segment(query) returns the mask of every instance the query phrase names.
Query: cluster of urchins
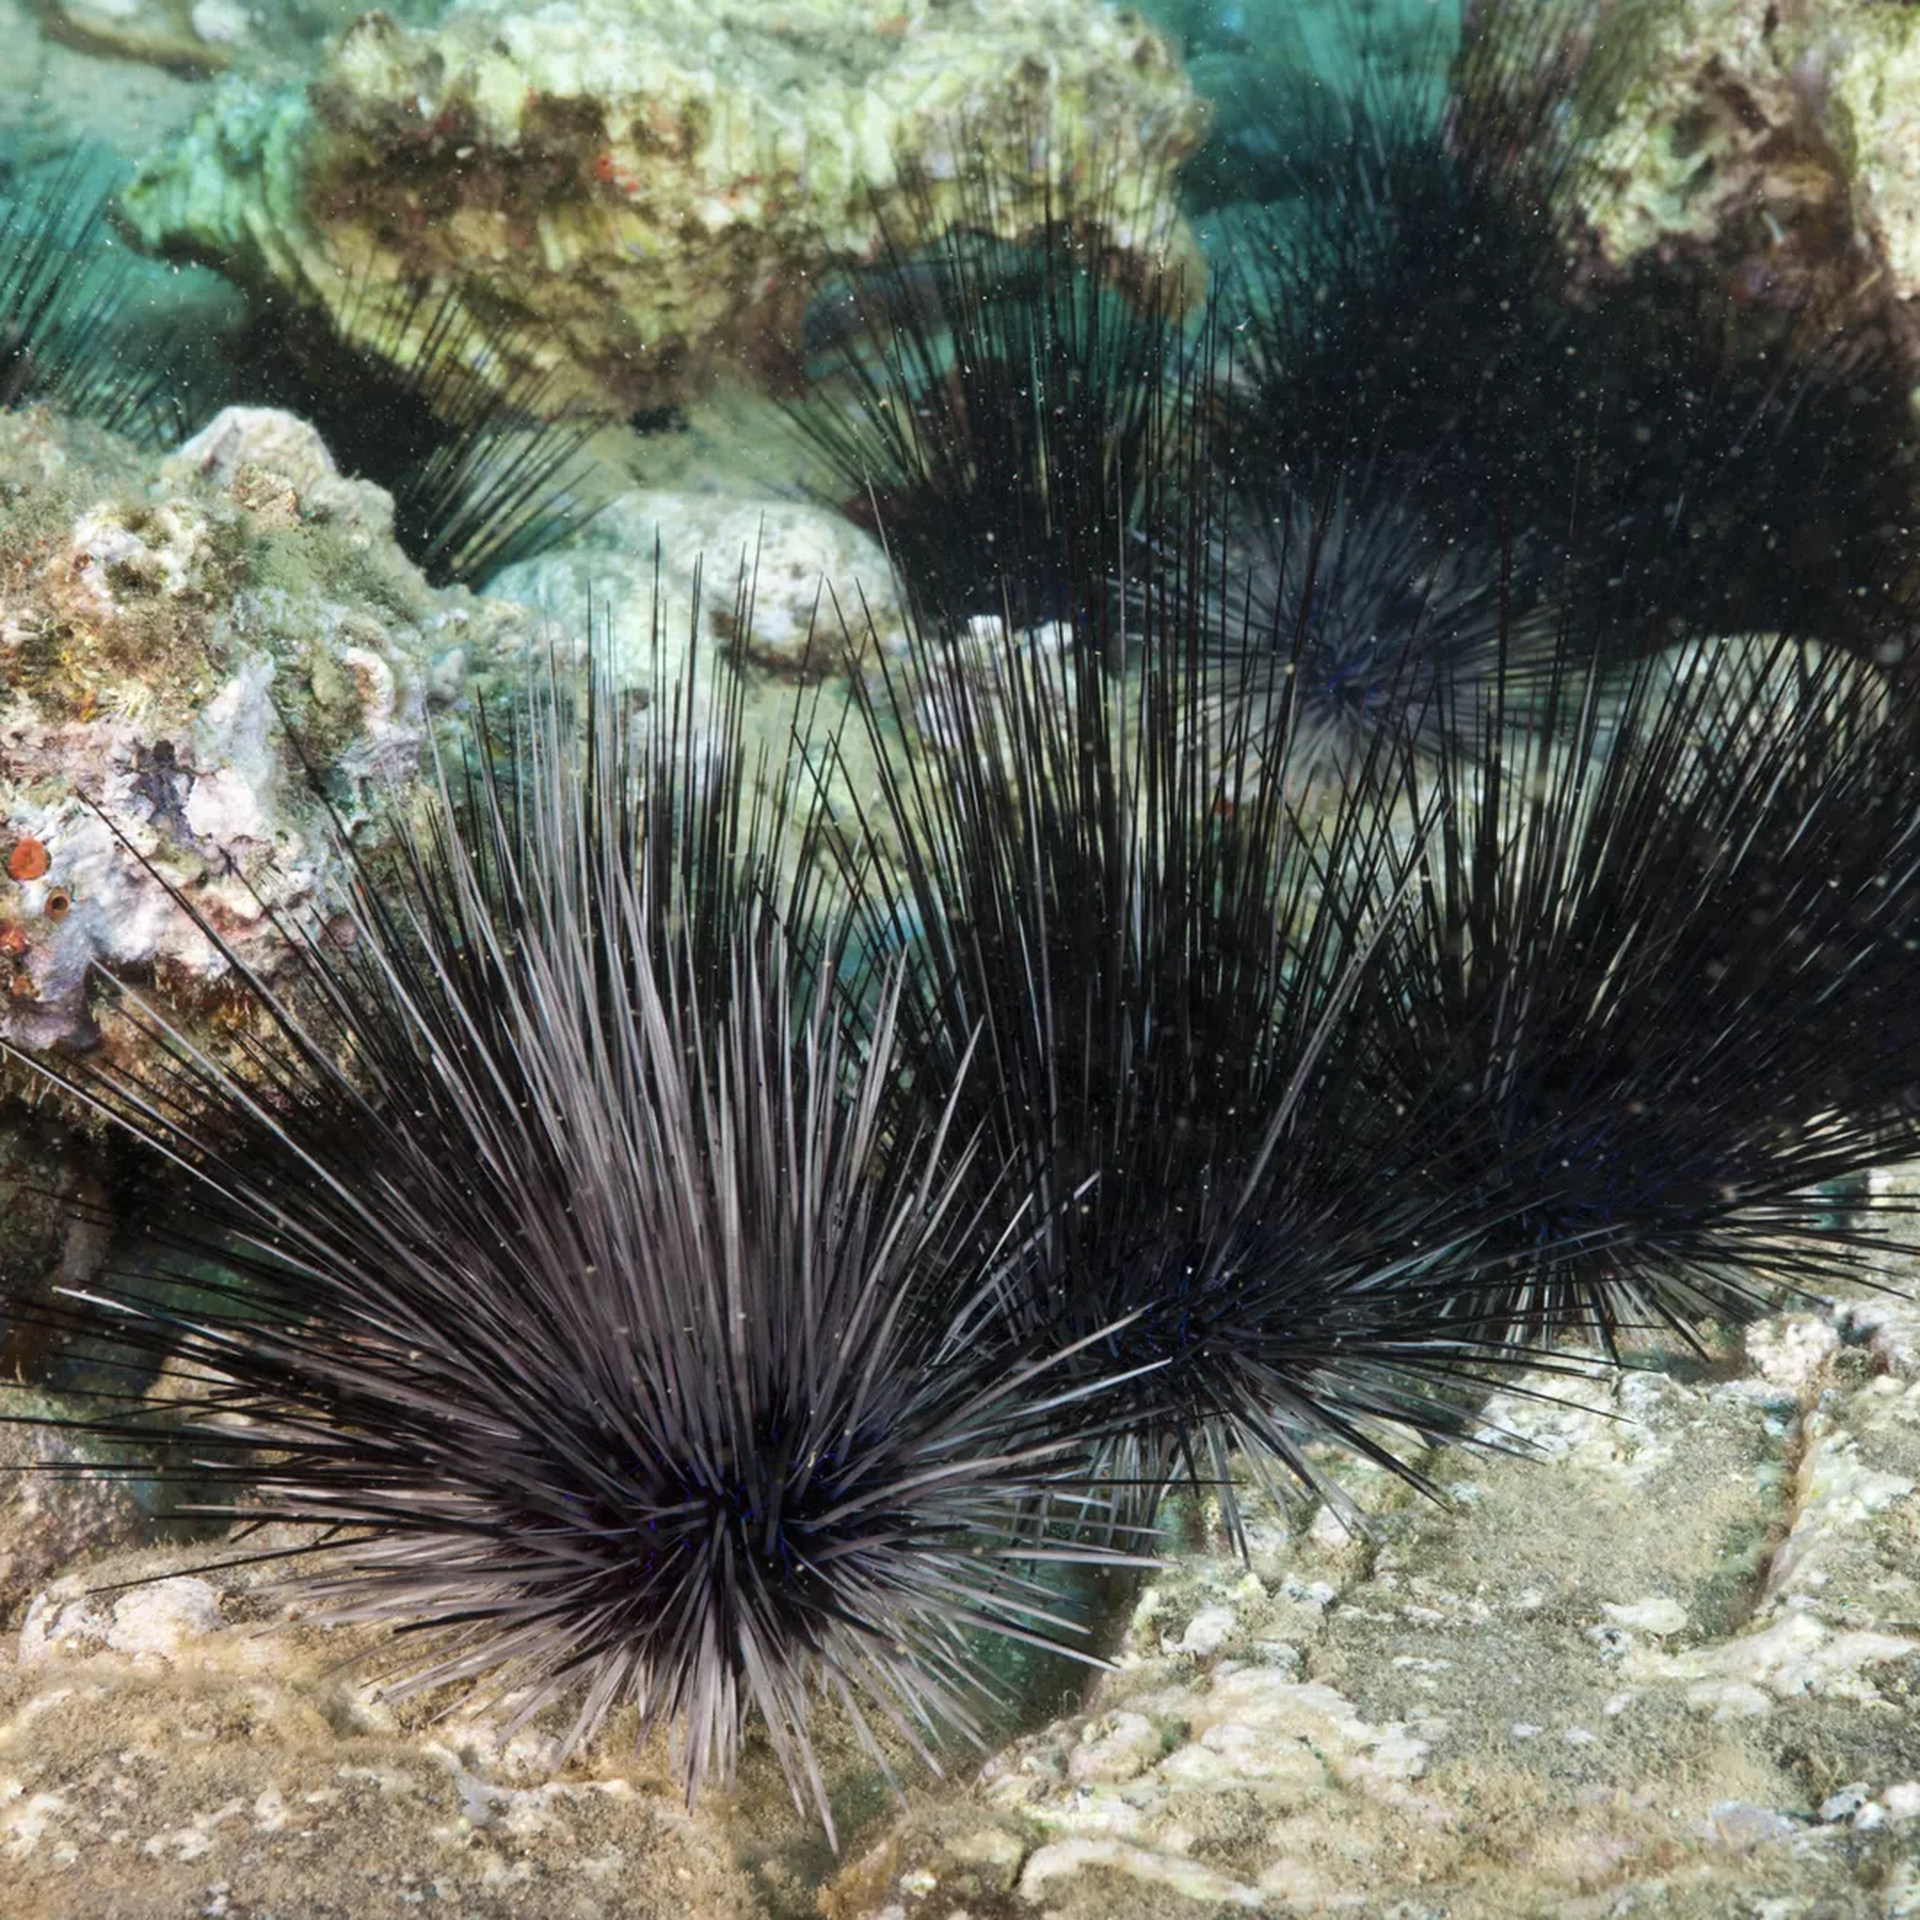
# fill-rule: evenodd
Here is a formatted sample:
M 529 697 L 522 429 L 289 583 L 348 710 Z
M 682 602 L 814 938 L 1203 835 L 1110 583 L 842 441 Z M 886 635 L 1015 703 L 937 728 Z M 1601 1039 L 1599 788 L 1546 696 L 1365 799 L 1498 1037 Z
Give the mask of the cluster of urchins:
M 1585 153 L 1611 98 L 1620 8 L 1481 6 L 1435 126 L 1366 91 L 1322 128 L 1296 204 L 1197 320 L 1177 287 L 1121 286 L 1071 204 L 1021 246 L 963 231 L 854 283 L 801 426 L 890 540 L 917 636 L 838 716 L 878 757 L 878 783 L 844 781 L 835 726 L 799 730 L 784 766 L 747 753 L 734 696 L 705 706 L 692 674 L 635 705 L 600 658 L 553 659 L 440 776 L 437 803 L 324 932 L 306 933 L 235 1063 L 211 1056 L 130 992 L 126 1010 L 155 1042 L 145 1078 L 81 1062 L 49 1069 L 192 1176 L 174 1293 L 85 1301 L 173 1378 L 163 1413 L 101 1408 L 85 1425 L 134 1444 L 165 1430 L 242 1515 L 338 1528 L 339 1551 L 309 1583 L 337 1615 L 439 1630 L 404 1684 L 487 1681 L 533 1708 L 572 1693 L 582 1734 L 626 1702 L 677 1729 L 689 1791 L 730 1769 L 749 1721 L 830 1823 L 810 1726 L 827 1701 L 882 1755 L 976 1729 L 993 1637 L 1075 1645 L 1068 1562 L 1137 1562 L 1168 1496 L 1212 1497 L 1235 1528 L 1234 1473 L 1284 1468 L 1335 1500 L 1324 1442 L 1419 1476 L 1418 1446 L 1473 1436 L 1489 1383 L 1558 1356 L 1871 1272 L 1884 1224 L 1833 1187 L 1920 1151 L 1920 804 L 1903 648 L 1912 434 L 1897 364 L 1867 337 L 1659 328 L 1636 289 L 1567 294 Z

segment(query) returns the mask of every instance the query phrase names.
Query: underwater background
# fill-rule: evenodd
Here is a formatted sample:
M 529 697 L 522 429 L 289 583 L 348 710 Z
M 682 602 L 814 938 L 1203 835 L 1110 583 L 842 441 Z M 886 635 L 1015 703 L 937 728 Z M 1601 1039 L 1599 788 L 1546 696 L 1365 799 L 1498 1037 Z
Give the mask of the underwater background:
M 1920 11 L 1898 0 L 566 0 L 352 7 L 213 0 L 0 1 L 0 1915 L 828 1916 L 1887 1916 L 1920 1911 L 1920 1336 L 1911 1166 L 1920 1159 L 1920 759 L 1916 755 Z

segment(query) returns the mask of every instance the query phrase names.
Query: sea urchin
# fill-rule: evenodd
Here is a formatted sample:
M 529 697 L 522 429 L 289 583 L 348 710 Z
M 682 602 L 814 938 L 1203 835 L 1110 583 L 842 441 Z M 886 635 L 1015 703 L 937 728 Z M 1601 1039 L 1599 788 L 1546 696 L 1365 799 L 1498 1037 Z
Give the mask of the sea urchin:
M 522 1716 L 577 1691 L 576 1739 L 624 1702 L 681 1731 L 687 1795 L 731 1769 L 747 1718 L 757 1714 L 795 1792 L 833 1823 L 808 1724 L 817 1697 L 834 1695 L 881 1763 L 873 1716 L 924 1755 L 938 1728 L 975 1729 L 982 1630 L 1054 1645 L 1067 1631 L 1047 1588 L 1018 1564 L 1048 1557 L 1031 1521 L 1081 1486 L 1064 1442 L 1046 1439 L 1048 1356 L 987 1354 L 971 1334 L 1019 1247 L 980 1249 L 941 1126 L 899 1135 L 880 1125 L 895 1065 L 890 986 L 859 1058 L 834 1025 L 833 967 L 812 971 L 771 866 L 752 868 L 763 816 L 742 800 L 736 714 L 700 745 L 687 701 L 668 697 L 635 720 L 601 672 L 584 700 L 541 682 L 514 729 L 515 773 L 495 773 L 484 738 L 401 845 L 395 875 L 358 868 L 345 930 L 296 938 L 292 982 L 278 989 L 239 968 L 261 1018 L 239 1066 L 224 1063 L 131 993 L 125 1004 L 153 1065 L 47 1070 L 191 1175 L 187 1218 L 172 1227 L 176 1297 L 105 1291 L 81 1304 L 162 1362 L 174 1409 L 87 1413 L 88 1431 L 136 1443 L 178 1423 L 185 1453 L 240 1493 L 235 1514 L 334 1529 L 338 1556 L 302 1583 L 331 1620 L 389 1620 L 431 1639 L 395 1688 L 478 1681 Z M 736 854 L 748 868 L 738 886 L 710 885 L 712 862 Z

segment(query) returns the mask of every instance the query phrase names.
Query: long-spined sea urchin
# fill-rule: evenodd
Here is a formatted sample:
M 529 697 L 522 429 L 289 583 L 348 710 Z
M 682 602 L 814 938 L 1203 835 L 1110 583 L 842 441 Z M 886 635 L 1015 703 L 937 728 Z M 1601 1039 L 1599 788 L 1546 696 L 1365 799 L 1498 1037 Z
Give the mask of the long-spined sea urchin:
M 1387 933 L 1397 950 L 1365 985 L 1371 1002 L 1359 1022 L 1373 1086 L 1351 1117 L 1376 1131 L 1383 1176 L 1453 1209 L 1497 1263 L 1455 1296 L 1477 1323 L 1530 1338 L 1577 1327 L 1612 1345 L 1620 1326 L 1657 1324 L 1685 1333 L 1702 1313 L 1737 1314 L 1858 1270 L 1882 1241 L 1872 1227 L 1838 1223 L 1822 1187 L 1914 1153 L 1920 1002 L 1912 991 L 1920 899 L 1920 799 L 1910 741 L 1874 668 L 1835 649 L 1822 654 L 1783 640 L 1768 647 L 1705 645 L 1612 682 L 1592 668 L 1589 647 L 1571 646 L 1546 698 L 1522 717 L 1486 693 L 1434 772 L 1421 751 L 1404 749 L 1405 789 L 1381 788 L 1381 806 L 1434 810 L 1412 907 Z
M 1179 230 L 1169 181 L 1151 174 L 1113 182 L 1098 198 L 1064 183 L 1023 202 L 983 178 L 962 174 L 960 212 L 935 244 L 911 248 L 884 228 L 880 262 L 815 303 L 812 392 L 787 409 L 797 435 L 826 469 L 818 489 L 883 536 L 909 603 L 924 626 L 948 628 L 998 613 L 1009 594 L 1020 622 L 1070 616 L 1091 594 L 1104 595 L 1150 502 L 1168 487 L 1180 456 L 1181 315 L 1204 291 L 1170 267 L 1146 272 L 1114 251 L 1114 233 L 1130 233 L 1137 249 L 1167 248 Z M 910 186 L 918 227 L 933 230 L 933 190 Z M 1050 135 L 1037 125 L 1031 139 L 1043 150 Z
M 261 1018 L 234 1065 L 133 995 L 125 1003 L 151 1066 L 41 1067 L 180 1165 L 190 1178 L 172 1301 L 104 1291 L 79 1304 L 158 1357 L 176 1395 L 172 1409 L 128 1412 L 111 1399 L 75 1423 L 136 1447 L 163 1426 L 237 1496 L 235 1516 L 322 1526 L 337 1557 L 302 1584 L 333 1620 L 387 1620 L 431 1641 L 395 1683 L 483 1682 L 526 1713 L 575 1690 L 577 1739 L 623 1702 L 680 1730 L 687 1792 L 731 1769 L 747 1717 L 758 1715 L 795 1792 L 833 1822 L 808 1723 L 818 1696 L 836 1696 L 876 1755 L 872 1718 L 924 1754 L 936 1729 L 975 1730 L 983 1633 L 1058 1645 L 1070 1632 L 1046 1586 L 1019 1564 L 1088 1551 L 1047 1546 L 1033 1517 L 1087 1495 L 1069 1443 L 1044 1431 L 1057 1401 L 1081 1391 L 1041 1354 L 973 1338 L 1022 1253 L 1019 1235 L 983 1247 L 969 1211 L 968 1162 L 936 1116 L 923 1132 L 890 1128 L 895 988 L 884 988 L 859 1058 L 841 1044 L 832 978 L 759 831 L 770 816 L 743 798 L 734 705 L 702 745 L 689 700 L 657 703 L 641 751 L 604 677 L 578 720 L 551 684 L 523 709 L 514 776 L 497 775 L 481 744 L 400 842 L 393 875 L 358 867 L 344 927 L 297 937 L 283 988 L 238 969 Z M 741 884 L 721 886 L 714 862 L 738 858 Z
M 0 196 L 0 409 L 44 400 L 148 445 L 167 445 L 181 436 L 194 398 L 178 342 L 164 329 L 138 335 L 131 325 L 138 265 L 107 226 L 111 194 L 95 170 L 75 158 L 35 192 L 22 188 Z
M 1372 804 L 1367 751 L 1322 819 L 1304 820 L 1289 797 L 1305 699 L 1221 700 L 1215 651 L 1196 597 L 1166 574 L 1154 588 L 1039 634 L 974 630 L 956 647 L 922 635 L 888 696 L 857 696 L 882 772 L 879 802 L 836 844 L 874 951 L 905 946 L 911 957 L 899 1018 L 907 1103 L 962 1085 L 955 1111 L 1000 1180 L 1039 1222 L 1041 1258 L 1002 1290 L 997 1336 L 1012 1350 L 1075 1348 L 1070 1373 L 1090 1385 L 1117 1370 L 1146 1370 L 1086 1441 L 1123 1514 L 1144 1525 L 1172 1486 L 1205 1486 L 1237 1531 L 1229 1454 L 1279 1464 L 1341 1504 L 1307 1447 L 1327 1439 L 1416 1480 L 1390 1435 L 1461 1436 L 1483 1377 L 1513 1357 L 1455 1307 L 1421 1318 L 1420 1302 L 1462 1282 L 1475 1256 L 1434 1234 L 1425 1194 L 1379 1188 L 1372 1141 L 1343 1125 L 1361 1049 L 1352 1021 L 1412 870 L 1410 845 Z M 931 689 L 919 718 L 935 740 L 927 765 L 901 754 L 894 734 L 915 723 L 916 687 Z M 960 1083 L 958 1064 L 978 1033 L 980 1073 Z M 1125 605 L 1141 624 L 1110 631 Z
M 1675 628 L 1813 633 L 1872 657 L 1905 659 L 1919 587 L 1907 551 L 1920 465 L 1901 330 L 1872 277 L 1836 305 L 1789 279 L 1765 288 L 1686 238 L 1619 262 L 1597 236 L 1622 158 L 1610 136 L 1655 22 L 1643 0 L 1490 0 L 1468 10 L 1441 113 L 1363 43 L 1354 95 L 1330 110 L 1290 197 L 1229 224 L 1231 469 L 1259 485 L 1365 462 L 1386 465 L 1439 534 L 1563 559 L 1582 604 L 1607 610 L 1606 643 L 1615 658 L 1662 645 Z M 1515 603 L 1543 586 L 1520 569 Z M 1797 249 L 1773 227 L 1783 260 Z
M 496 336 L 452 296 L 405 287 L 359 293 L 342 320 L 322 319 L 313 309 L 264 306 L 239 344 L 235 397 L 285 406 L 316 425 L 343 470 L 375 481 L 393 493 L 397 542 L 433 584 L 482 585 L 491 575 L 576 533 L 593 517 L 586 444 L 604 422 L 554 406 L 552 379 L 541 372 L 525 338 Z

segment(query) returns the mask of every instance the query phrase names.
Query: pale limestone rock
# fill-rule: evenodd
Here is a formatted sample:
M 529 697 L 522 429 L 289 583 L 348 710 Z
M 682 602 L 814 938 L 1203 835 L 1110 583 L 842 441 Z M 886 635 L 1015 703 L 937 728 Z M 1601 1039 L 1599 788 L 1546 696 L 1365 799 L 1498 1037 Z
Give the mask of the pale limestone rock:
M 1916 1481 L 1910 1476 L 1877 1470 L 1862 1460 L 1859 1440 L 1850 1434 L 1833 1432 L 1827 1422 L 1816 1417 L 1813 1434 L 1802 1456 L 1797 1477 L 1797 1513 L 1791 1533 L 1773 1557 L 1763 1598 L 1770 1603 L 1814 1595 L 1829 1582 L 1828 1564 L 1846 1550 L 1847 1538 L 1877 1513 L 1914 1493 Z
M 1643 1600 L 1622 1604 L 1608 1603 L 1602 1609 L 1620 1627 L 1663 1638 L 1685 1630 L 1689 1618 L 1684 1607 L 1668 1596 L 1651 1596 Z
M 1771 1716 L 1774 1705 L 1773 1697 L 1759 1686 L 1739 1681 L 1714 1680 L 1696 1682 L 1687 1688 L 1685 1699 L 1692 1709 L 1722 1723 L 1747 1719 L 1759 1719 Z
M 1871 1800 L 1871 1787 L 1869 1782 L 1862 1781 L 1849 1784 L 1822 1801 L 1818 1809 L 1818 1818 L 1824 1822 L 1837 1822 L 1851 1819 Z
M 1830 1362 L 1840 1340 L 1830 1319 L 1802 1314 L 1790 1314 L 1761 1322 L 1748 1332 L 1747 1348 L 1758 1374 L 1769 1383 L 1796 1394 L 1803 1394 Z
M 1760 1689 L 1780 1700 L 1804 1693 L 1868 1702 L 1883 1697 L 1862 1669 L 1907 1660 L 1920 1650 L 1920 1641 L 1898 1635 L 1866 1631 L 1835 1631 L 1807 1612 L 1789 1610 L 1771 1624 L 1715 1645 L 1672 1655 L 1637 1652 L 1630 1657 L 1629 1670 L 1634 1678 L 1718 1682 Z
M 1909 1859 L 1897 1863 L 1885 1885 L 1882 1909 L 1883 1920 L 1913 1920 L 1920 1915 L 1920 1861 Z
M 177 1660 L 185 1644 L 221 1629 L 222 1617 L 218 1592 L 203 1579 L 179 1577 L 151 1584 L 119 1597 L 113 1604 L 112 1623 L 106 1634 L 106 1646 L 122 1654 Z
M 1209 1727 L 1197 1741 L 1181 1747 L 1159 1764 L 1158 1777 L 1181 1791 L 1216 1792 L 1251 1786 L 1264 1798 L 1299 1806 L 1322 1796 L 1328 1789 L 1327 1770 L 1311 1745 L 1300 1736 L 1228 1723 Z
M 1699 1392 L 1663 1376 L 1629 1376 L 1617 1382 L 1594 1382 L 1544 1374 L 1527 1374 L 1516 1382 L 1517 1391 L 1497 1393 L 1486 1403 L 1477 1437 L 1485 1444 L 1521 1442 L 1541 1457 L 1603 1472 L 1627 1484 L 1643 1482 L 1662 1470 L 1672 1455 L 1667 1435 L 1681 1409 L 1699 1401 Z
M 1068 1778 L 1080 1784 L 1114 1784 L 1136 1777 L 1158 1758 L 1163 1746 L 1159 1732 L 1151 1720 L 1138 1713 L 1121 1712 L 1099 1718 L 1088 1725 L 1067 1761 Z
M 36 1595 L 29 1603 L 20 1632 L 18 1659 L 23 1666 L 39 1666 L 62 1658 L 84 1657 L 105 1647 L 113 1623 L 109 1606 L 81 1595 L 58 1595 L 50 1591 Z
M 304 520 L 340 520 L 390 538 L 393 524 L 393 500 L 387 492 L 370 481 L 342 477 L 318 430 L 295 415 L 273 408 L 229 406 L 161 463 L 160 474 L 164 484 L 178 485 L 191 476 L 199 477 L 260 520 L 265 517 L 275 531 Z M 262 484 L 269 479 L 281 483 L 277 488 Z
M 78 50 L 147 63 L 184 74 L 204 75 L 224 71 L 255 29 L 255 15 L 234 0 L 33 0 L 49 36 Z
M 1910 1298 L 1876 1296 L 1847 1302 L 1839 1322 L 1844 1333 L 1856 1338 L 1864 1338 L 1875 1363 L 1891 1375 L 1908 1382 L 1920 1380 L 1920 1305 Z
M 1168 1651 L 1186 1654 L 1196 1658 L 1209 1658 L 1218 1652 L 1235 1630 L 1236 1618 L 1232 1608 L 1224 1606 L 1208 1606 L 1195 1613 L 1178 1637 L 1166 1641 Z
M 1350 1786 L 1390 1792 L 1422 1775 L 1430 1749 L 1428 1744 L 1409 1735 L 1401 1724 L 1373 1725 L 1362 1719 L 1337 1691 L 1319 1682 L 1297 1682 L 1270 1670 L 1248 1667 L 1217 1675 L 1196 1704 L 1191 1725 L 1197 1738 L 1215 1727 L 1231 1725 L 1269 1734 L 1290 1734 L 1309 1743 L 1321 1755 L 1332 1775 Z
M 625 674 L 643 680 L 654 658 L 671 677 L 689 648 L 767 671 L 786 684 L 829 678 L 852 659 L 864 663 L 902 653 L 907 636 L 884 549 L 871 536 L 822 508 L 789 501 L 743 502 L 727 494 L 652 491 L 620 495 L 594 522 L 578 546 L 505 567 L 489 584 L 490 593 L 536 608 L 565 630 L 582 629 L 590 600 Z M 752 627 L 736 617 L 742 594 L 752 592 Z
M 1029 1857 L 1019 1880 L 1020 1894 L 1036 1904 L 1047 1896 L 1050 1882 L 1093 1866 L 1105 1868 L 1145 1885 L 1195 1901 L 1252 1910 L 1264 1904 L 1260 1891 L 1181 1858 L 1110 1839 L 1078 1837 L 1043 1845 Z
M 1155 1820 L 1130 1796 L 1107 1785 L 1076 1788 L 1071 1799 L 1029 1797 L 1023 1804 L 1008 1800 L 996 1803 L 1010 1811 L 1018 1809 L 1047 1831 L 1075 1837 L 1146 1842 L 1156 1836 Z
M 1026 1850 L 1017 1836 L 1001 1828 L 988 1826 L 950 1842 L 946 1850 L 949 1856 L 973 1872 L 985 1890 L 1002 1894 L 1013 1886 Z
M 597 408 L 623 415 L 699 392 L 722 364 L 790 365 L 805 308 L 824 279 L 876 258 L 884 229 L 909 246 L 960 217 L 962 167 L 985 176 L 972 190 L 972 215 L 1017 236 L 1037 224 L 1046 195 L 1075 180 L 1087 206 L 1088 237 L 1140 279 L 1167 267 L 1199 281 L 1198 253 L 1164 201 L 1129 190 L 1195 150 L 1206 115 L 1167 43 L 1139 17 L 1084 0 L 793 0 L 770 12 L 765 0 L 547 0 L 531 7 L 458 0 L 435 25 L 415 28 L 369 13 L 330 47 L 307 82 L 275 90 L 231 80 L 183 137 L 149 158 L 125 196 L 126 214 L 145 245 L 214 263 L 250 287 L 322 305 L 350 339 L 413 354 L 431 326 L 478 317 L 500 345 L 485 372 L 505 385 L 534 371 Z
M 1801 1830 L 1796 1822 L 1776 1810 L 1746 1802 L 1732 1801 L 1717 1804 L 1699 1824 L 1698 1830 L 1711 1844 L 1737 1852 L 1746 1852 L 1769 1844 L 1792 1839 Z

